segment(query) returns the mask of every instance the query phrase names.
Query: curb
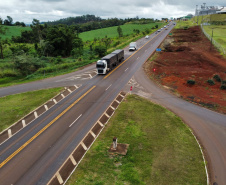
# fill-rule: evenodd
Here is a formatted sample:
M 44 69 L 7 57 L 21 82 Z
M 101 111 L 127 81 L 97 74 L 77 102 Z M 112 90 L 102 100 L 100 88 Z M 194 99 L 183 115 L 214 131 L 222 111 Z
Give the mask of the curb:
M 65 90 L 62 92 L 61 92 L 43 104 L 31 112 L 26 115 L 16 122 L 9 127 L 4 130 L 0 133 L 0 145 L 2 144 L 14 135 L 25 127 L 29 124 L 47 111 L 59 102 L 70 94 L 81 86 L 81 85 L 76 86 L 75 84 L 74 86 L 66 87 L 65 86 Z
M 65 184 L 76 169 L 79 164 L 80 163 L 87 152 L 98 137 L 101 132 L 112 116 L 119 105 L 123 100 L 125 98 L 126 94 L 125 92 L 120 92 L 116 98 L 115 98 L 111 104 L 106 110 L 100 117 L 99 119 L 90 130 L 82 140 L 79 144 L 65 161 L 54 175 L 47 184 L 48 185 L 58 185 Z

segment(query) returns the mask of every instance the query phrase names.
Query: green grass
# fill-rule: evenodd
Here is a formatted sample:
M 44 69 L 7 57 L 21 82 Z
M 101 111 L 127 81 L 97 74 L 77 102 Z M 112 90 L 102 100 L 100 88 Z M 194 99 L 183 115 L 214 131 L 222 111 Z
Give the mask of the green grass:
M 31 30 L 31 29 L 30 27 L 26 27 L 12 26 L 4 26 L 4 25 L 2 26 L 7 28 L 7 29 L 5 34 L 0 34 L 0 37 L 3 39 L 7 39 L 5 38 L 10 39 L 11 39 L 13 35 L 14 36 L 20 36 L 22 31 Z
M 59 93 L 62 89 L 63 88 L 53 88 L 51 89 L 42 90 L 36 91 L 23 93 L 21 94 L 11 95 L 3 97 L 0 98 L 0 132 L 7 128 L 12 124 L 33 110 Z
M 176 26 L 173 28 L 178 29 L 184 29 L 185 27 L 189 28 L 189 27 L 197 25 L 192 21 L 190 20 L 187 21 L 177 21 Z
M 206 184 L 206 177 L 203 159 L 200 150 L 196 141 L 189 129 L 182 121 L 182 120 L 171 112 L 160 106 L 152 103 L 144 99 L 134 95 L 129 95 L 124 102 L 123 101 L 116 112 L 77 168 L 67 183 L 67 185 L 80 184 L 118 185 L 123 184 L 161 184 L 174 185 L 189 184 L 196 185 Z M 115 135 L 118 139 L 118 143 L 126 143 L 130 145 L 126 156 L 109 154 L 108 150 Z
M 106 35 L 109 39 L 110 38 L 118 37 L 117 26 L 113 26 L 115 27 L 112 27 L 100 29 L 90 31 L 81 33 L 79 36 L 84 41 L 90 40 L 89 41 L 94 40 L 94 38 L 104 38 Z M 143 31 L 147 28 L 150 29 L 156 25 L 157 24 L 158 24 L 160 28 L 160 26 L 164 24 L 162 23 L 151 23 L 149 24 L 127 24 L 119 26 L 122 28 L 123 35 L 128 35 L 132 34 L 134 29 L 138 29 L 142 32 Z
M 211 36 L 212 36 L 212 27 L 213 29 L 213 39 L 217 42 L 224 48 L 226 49 L 226 25 L 220 25 L 222 26 L 216 25 L 212 25 L 210 26 L 204 26 L 204 30 Z

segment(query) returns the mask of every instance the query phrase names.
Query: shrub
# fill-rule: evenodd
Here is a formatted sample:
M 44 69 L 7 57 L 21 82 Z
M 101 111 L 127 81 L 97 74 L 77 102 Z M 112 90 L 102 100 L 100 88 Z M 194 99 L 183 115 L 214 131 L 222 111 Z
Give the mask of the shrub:
M 216 74 L 216 76 L 215 74 L 213 78 L 218 82 L 221 82 L 221 80 L 220 76 Z
M 210 84 L 208 85 L 215 85 L 215 83 L 213 79 L 210 79 L 206 81 Z
M 187 84 L 192 85 L 196 84 L 195 83 L 195 80 L 187 80 Z
M 222 82 L 222 86 L 224 83 L 226 86 L 226 80 L 223 80 Z
M 220 88 L 220 89 L 225 90 L 226 90 L 226 84 L 222 84 Z

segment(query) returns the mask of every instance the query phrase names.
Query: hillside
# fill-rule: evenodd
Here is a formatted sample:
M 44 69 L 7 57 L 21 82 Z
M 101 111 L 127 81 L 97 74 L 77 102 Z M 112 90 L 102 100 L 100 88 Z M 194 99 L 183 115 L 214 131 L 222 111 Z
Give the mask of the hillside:
M 6 34 L 5 35 L 1 34 L 0 33 L 0 37 L 3 39 L 7 39 L 5 38 L 10 39 L 11 39 L 13 35 L 14 36 L 20 36 L 22 31 L 31 30 L 31 28 L 29 27 L 11 26 L 6 26 L 2 25 L 2 26 L 7 28 Z
M 112 27 L 99 29 L 85 32 L 79 34 L 79 37 L 84 41 L 90 40 L 90 41 L 94 39 L 95 38 L 103 38 L 106 36 L 109 38 L 113 38 L 118 36 L 117 27 L 118 26 L 114 26 Z M 135 31 L 133 30 L 138 30 L 141 32 L 145 31 L 147 29 L 153 29 L 151 28 L 156 26 L 154 25 L 158 25 L 160 28 L 163 23 L 158 22 L 158 23 L 140 24 L 125 24 L 120 26 L 122 29 L 123 35 L 129 35 L 133 33 Z

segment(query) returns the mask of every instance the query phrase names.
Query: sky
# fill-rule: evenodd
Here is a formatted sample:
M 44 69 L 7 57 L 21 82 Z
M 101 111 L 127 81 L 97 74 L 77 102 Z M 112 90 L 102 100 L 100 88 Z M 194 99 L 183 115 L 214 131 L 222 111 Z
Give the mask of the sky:
M 140 18 L 152 18 L 156 19 L 167 18 L 175 18 L 195 13 L 196 6 L 197 4 L 199 8 L 205 2 L 207 6 L 226 6 L 226 0 L 207 0 L 205 1 L 195 0 L 139 0 L 75 0 L 4 0 L 0 0 L 0 17 L 4 20 L 8 16 L 13 17 L 13 22 L 17 21 L 27 23 L 31 23 L 33 19 L 37 19 L 41 22 L 58 20 L 63 18 L 79 16 L 89 14 L 101 17 L 102 18 L 133 18 L 137 16 Z

